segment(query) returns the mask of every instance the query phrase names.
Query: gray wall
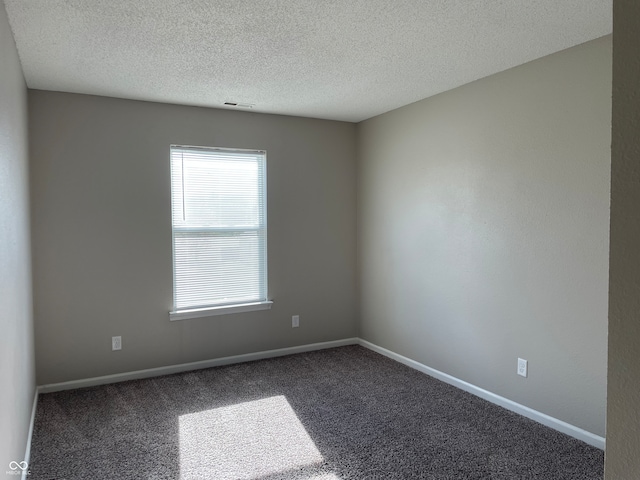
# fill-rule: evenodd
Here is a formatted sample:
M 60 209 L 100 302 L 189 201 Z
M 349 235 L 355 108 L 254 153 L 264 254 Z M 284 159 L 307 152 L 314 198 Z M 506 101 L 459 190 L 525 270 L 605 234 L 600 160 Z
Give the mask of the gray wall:
M 640 471 L 640 333 L 640 89 L 640 53 L 638 49 L 640 25 L 640 4 L 635 0 L 614 0 L 613 83 L 611 197 L 609 313 L 607 437 L 607 447 L 605 463 L 605 476 L 607 480 L 623 480 L 637 478 Z
M 594 433 L 604 436 L 606 399 L 607 310 L 610 138 L 611 37 L 605 37 L 518 67 L 365 121 L 358 126 L 358 252 L 361 312 L 361 335 L 364 339 L 480 387 Z M 529 377 L 525 379 L 516 375 L 517 356 L 529 360 Z
M 0 397 L 0 473 L 4 474 L 10 461 L 22 461 L 24 456 L 35 386 L 34 365 L 29 220 L 27 114 L 27 91 L 13 37 L 7 19 L 3 2 L 0 2 L 0 304 L 2 311 L 0 315 L 0 330 L 2 334 L 2 348 L 0 352 L 0 383 L 2 390 Z
M 34 271 L 34 310 L 38 385 L 356 336 L 355 203 L 355 125 L 348 123 L 160 104 L 51 92 L 29 91 Z M 172 303 L 172 273 L 169 144 L 217 146 L 267 150 L 268 160 L 268 240 L 269 296 L 274 302 L 272 310 L 171 322 L 167 319 Z M 123 351 L 111 352 L 112 335 L 122 335 Z M 300 328 L 291 329 L 292 314 L 300 314 Z

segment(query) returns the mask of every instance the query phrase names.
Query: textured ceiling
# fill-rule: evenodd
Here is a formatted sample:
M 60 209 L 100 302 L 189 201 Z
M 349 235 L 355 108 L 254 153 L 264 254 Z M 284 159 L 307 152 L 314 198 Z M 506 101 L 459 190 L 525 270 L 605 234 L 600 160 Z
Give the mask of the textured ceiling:
M 29 88 L 222 108 L 225 101 L 255 104 L 254 111 L 352 121 L 356 122 L 540 57 L 612 32 L 612 0 L 108 0 L 4 0 Z

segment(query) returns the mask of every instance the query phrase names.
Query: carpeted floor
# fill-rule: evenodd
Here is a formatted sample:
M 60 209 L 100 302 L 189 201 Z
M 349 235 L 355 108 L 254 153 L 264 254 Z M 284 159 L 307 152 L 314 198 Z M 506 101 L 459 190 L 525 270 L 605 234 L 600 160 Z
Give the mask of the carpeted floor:
M 380 479 L 536 479 L 540 480 L 603 479 L 603 452 L 356 345 L 155 378 L 41 395 L 38 404 L 31 454 L 30 479 L 158 479 L 265 480 L 288 479 L 323 480 Z

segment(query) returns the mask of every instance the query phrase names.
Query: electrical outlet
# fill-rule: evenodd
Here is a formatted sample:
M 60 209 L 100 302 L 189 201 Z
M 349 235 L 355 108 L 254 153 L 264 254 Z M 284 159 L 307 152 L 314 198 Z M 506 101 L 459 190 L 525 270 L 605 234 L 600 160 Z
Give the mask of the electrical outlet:
M 112 350 L 114 351 L 123 349 L 122 348 L 122 337 L 120 336 L 113 336 L 112 339 Z
M 517 374 L 521 376 L 526 377 L 528 376 L 528 361 L 520 358 L 518 358 Z
M 292 316 L 292 328 L 296 328 L 299 327 L 299 315 L 296 315 Z

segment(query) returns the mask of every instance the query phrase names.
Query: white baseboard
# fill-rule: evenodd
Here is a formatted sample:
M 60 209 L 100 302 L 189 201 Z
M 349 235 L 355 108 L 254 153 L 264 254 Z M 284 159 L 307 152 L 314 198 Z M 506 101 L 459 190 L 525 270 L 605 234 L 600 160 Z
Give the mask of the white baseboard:
M 362 339 L 358 343 L 362 346 L 408 366 L 444 382 L 468 392 L 495 404 L 533 420 L 546 426 L 580 440 L 601 450 L 605 450 L 605 438 L 599 436 L 575 426 L 525 406 L 442 372 Z
M 36 411 L 37 407 L 39 391 L 37 387 L 35 388 L 33 401 L 27 440 L 25 452 L 24 456 L 24 460 L 28 466 L 30 461 L 30 455 L 32 439 L 34 428 Z M 26 480 L 28 473 L 28 468 L 22 471 L 21 479 Z
M 195 370 L 276 357 L 325 349 L 358 344 L 359 338 L 350 338 L 340 340 L 317 343 L 252 353 L 168 366 L 84 379 L 58 383 L 42 385 L 38 387 L 39 393 L 47 393 L 120 382 L 130 380 L 147 378 Z

